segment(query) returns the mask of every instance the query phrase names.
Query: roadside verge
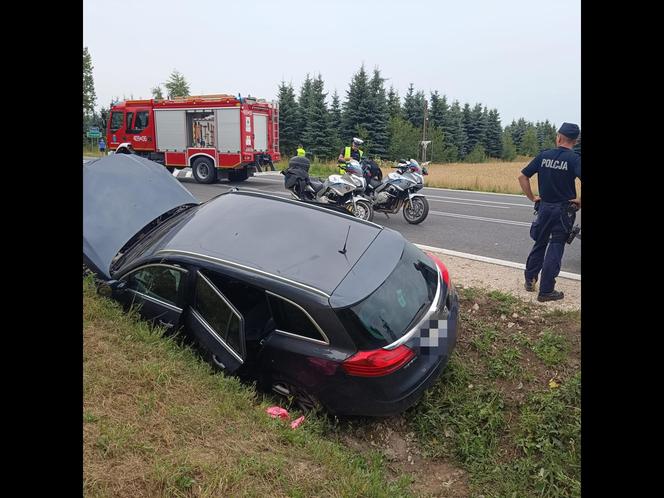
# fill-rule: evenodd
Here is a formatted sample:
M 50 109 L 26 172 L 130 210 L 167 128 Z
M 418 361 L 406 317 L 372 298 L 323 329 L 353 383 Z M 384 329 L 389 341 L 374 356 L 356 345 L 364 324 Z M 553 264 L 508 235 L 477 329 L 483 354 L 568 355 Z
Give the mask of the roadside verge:
M 562 291 L 565 295 L 564 299 L 559 301 L 540 303 L 536 300 L 537 292 L 527 292 L 524 288 L 523 269 L 510 267 L 492 263 L 470 259 L 445 253 L 430 247 L 417 245 L 422 249 L 436 254 L 445 264 L 449 270 L 451 279 L 454 284 L 466 287 L 477 287 L 511 293 L 531 303 L 542 305 L 549 309 L 576 310 L 581 308 L 581 281 L 558 277 L 556 284 L 556 290 Z

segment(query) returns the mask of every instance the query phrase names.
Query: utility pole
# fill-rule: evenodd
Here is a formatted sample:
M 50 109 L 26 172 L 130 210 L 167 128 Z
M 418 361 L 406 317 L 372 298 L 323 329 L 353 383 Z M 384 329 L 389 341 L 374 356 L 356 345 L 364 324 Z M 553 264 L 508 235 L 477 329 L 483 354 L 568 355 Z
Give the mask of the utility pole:
M 426 140 L 426 136 L 428 119 L 428 103 L 426 99 L 424 99 L 423 128 L 423 135 L 421 143 L 421 161 L 424 162 L 426 161 L 426 152 L 427 146 L 432 142 Z

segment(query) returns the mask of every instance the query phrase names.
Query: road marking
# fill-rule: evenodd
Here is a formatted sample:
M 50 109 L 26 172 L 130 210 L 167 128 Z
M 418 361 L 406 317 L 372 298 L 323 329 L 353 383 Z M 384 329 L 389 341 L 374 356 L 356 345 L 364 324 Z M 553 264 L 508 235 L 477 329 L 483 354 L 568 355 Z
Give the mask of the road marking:
M 424 189 L 441 190 L 445 191 L 460 192 L 468 194 L 481 194 L 507 196 L 526 198 L 524 194 L 515 194 L 499 193 L 493 192 L 477 191 L 457 189 L 442 188 L 434 187 L 424 187 Z
M 414 244 L 422 250 L 436 252 L 449 255 L 493 264 L 515 268 L 523 270 L 525 269 L 525 264 L 477 255 L 451 250 L 420 244 Z M 581 279 L 581 274 L 561 271 L 559 277 L 580 281 Z
M 427 198 L 438 199 L 452 199 L 456 201 L 466 201 L 483 203 L 490 204 L 498 204 L 502 205 L 511 206 L 523 207 L 532 209 L 532 204 L 512 203 L 497 201 L 482 200 L 476 199 L 461 198 L 441 196 L 433 196 L 428 195 Z M 485 206 L 488 207 L 494 207 L 492 206 Z
M 283 180 L 281 179 L 274 179 L 266 178 L 265 176 L 261 176 L 259 177 L 261 181 L 264 181 L 276 183 L 283 183 Z M 257 177 L 256 173 L 253 177 Z M 271 174 L 270 176 L 272 176 Z
M 456 213 L 443 212 L 435 211 L 428 212 L 435 215 L 444 216 L 481 221 L 496 223 L 528 227 L 532 224 L 531 223 L 491 218 L 460 214 Z
M 424 196 L 429 200 L 436 202 L 453 203 L 458 204 L 475 206 L 487 208 L 500 209 L 510 209 L 506 206 L 499 206 L 483 204 L 479 204 L 475 202 L 467 202 L 447 200 L 443 200 L 434 196 Z

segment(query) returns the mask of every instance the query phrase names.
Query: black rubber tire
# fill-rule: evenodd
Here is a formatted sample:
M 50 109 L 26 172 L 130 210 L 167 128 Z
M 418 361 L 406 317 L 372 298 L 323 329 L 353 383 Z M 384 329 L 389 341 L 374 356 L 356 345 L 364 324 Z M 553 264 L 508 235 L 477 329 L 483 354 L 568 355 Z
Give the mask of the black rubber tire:
M 209 184 L 214 183 L 217 179 L 217 171 L 213 163 L 209 158 L 203 157 L 197 157 L 192 164 L 192 171 L 194 177 L 198 183 Z
M 228 174 L 228 177 L 229 181 L 234 182 L 239 182 L 244 181 L 248 179 L 248 172 L 246 168 L 245 169 L 237 170 L 230 170 Z
M 418 224 L 425 220 L 427 216 L 429 211 L 429 207 L 428 200 L 424 197 L 415 197 L 413 200 L 414 205 L 417 202 L 421 202 L 423 206 L 422 210 L 417 217 L 413 217 L 409 218 L 407 214 L 407 207 L 404 203 L 403 210 L 403 215 L 407 222 L 411 224 Z
M 303 386 L 297 382 L 280 376 L 276 376 L 271 383 L 273 393 L 281 396 L 288 401 L 291 409 L 295 408 L 304 413 L 315 412 L 320 412 L 324 410 L 324 406 L 316 396 L 312 394 Z M 291 394 L 287 395 L 274 387 L 278 386 L 287 390 Z
M 356 202 L 363 208 L 362 210 L 365 214 L 364 216 L 360 216 L 356 215 L 355 210 L 352 211 L 353 216 L 357 217 L 366 221 L 372 221 L 374 213 L 371 202 L 364 200 L 360 200 Z

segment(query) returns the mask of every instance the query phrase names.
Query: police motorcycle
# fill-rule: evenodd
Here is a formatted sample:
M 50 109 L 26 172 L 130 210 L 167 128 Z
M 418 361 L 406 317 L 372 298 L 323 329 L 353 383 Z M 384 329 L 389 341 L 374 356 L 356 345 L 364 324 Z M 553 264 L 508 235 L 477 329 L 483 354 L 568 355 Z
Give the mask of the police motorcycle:
M 320 181 L 309 176 L 310 161 L 305 157 L 297 156 L 290 159 L 288 168 L 281 173 L 285 175 L 284 184 L 285 188 L 290 191 L 294 199 L 305 201 L 310 201 L 337 206 L 343 208 L 354 216 L 364 220 L 371 221 L 373 217 L 372 202 L 363 195 L 366 185 L 366 181 L 363 177 L 360 163 L 354 160 L 338 165 L 345 172 L 341 174 L 332 174 L 324 181 Z
M 365 192 L 373 201 L 373 211 L 387 214 L 394 214 L 403 208 L 403 215 L 407 222 L 413 224 L 419 224 L 427 217 L 429 210 L 429 205 L 425 195 L 418 193 L 424 186 L 423 176 L 428 174 L 426 166 L 428 162 L 423 164 L 423 168 L 415 159 L 401 160 L 392 168 L 398 170 L 388 174 L 385 180 L 381 182 L 382 174 L 376 173 L 377 166 L 370 161 L 362 159 L 363 171 L 367 185 Z

